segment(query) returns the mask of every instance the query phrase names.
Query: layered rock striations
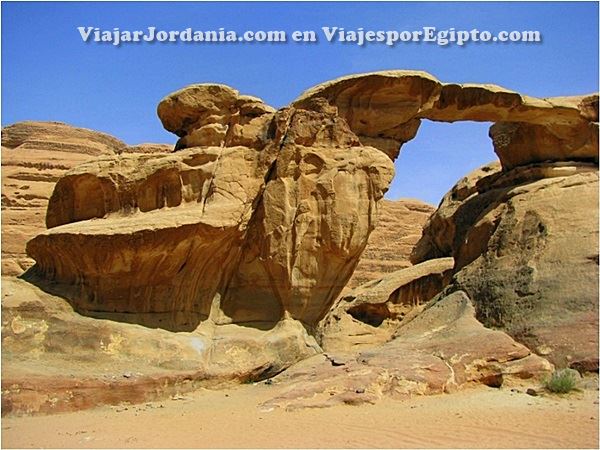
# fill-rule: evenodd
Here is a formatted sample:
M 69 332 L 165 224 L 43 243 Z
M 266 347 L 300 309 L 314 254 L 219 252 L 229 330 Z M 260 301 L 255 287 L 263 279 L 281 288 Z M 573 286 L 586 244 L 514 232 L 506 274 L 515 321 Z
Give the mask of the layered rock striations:
M 397 156 L 401 146 L 415 136 L 422 119 L 447 122 L 471 120 L 496 123 L 490 129 L 495 151 L 505 169 L 534 162 L 547 161 L 582 160 L 598 162 L 598 94 L 540 99 L 523 95 L 495 85 L 485 84 L 444 84 L 428 73 L 416 71 L 386 71 L 347 76 L 318 85 L 302 94 L 292 105 L 310 107 L 312 102 L 325 100 L 329 105 L 337 107 L 352 129 L 364 142 L 379 148 L 393 158 Z
M 449 290 L 459 289 L 467 292 L 477 307 L 477 316 L 486 325 L 504 329 L 517 339 L 561 366 L 569 365 L 598 370 L 598 168 L 594 163 L 572 162 L 530 164 L 502 172 L 496 164 L 482 167 L 460 181 L 444 198 L 439 208 L 429 220 L 411 256 L 413 262 L 417 263 L 442 256 L 453 256 L 456 260 L 454 278 Z
M 142 144 L 135 146 L 128 146 L 120 140 L 106 134 L 57 122 L 21 122 L 2 128 L 2 223 L 2 275 L 19 275 L 35 263 L 26 253 L 25 248 L 26 242 L 45 229 L 45 219 L 48 202 L 57 181 L 69 170 L 82 163 L 104 155 L 113 155 L 121 153 L 171 152 L 173 147 L 165 144 Z
M 278 111 L 225 85 L 195 84 L 167 96 L 157 108 L 164 127 L 178 136 L 175 153 L 157 153 L 152 146 L 133 152 L 123 149 L 98 156 L 62 174 L 47 205 L 46 230 L 28 242 L 27 252 L 37 263 L 23 278 L 43 288 L 44 293 L 22 279 L 12 287 L 32 300 L 24 302 L 2 292 L 10 314 L 3 317 L 4 361 L 16 361 L 4 398 L 18 411 L 26 410 L 32 384 L 18 374 L 39 374 L 41 366 L 60 372 L 60 360 L 73 353 L 93 372 L 92 354 L 108 346 L 115 351 L 103 354 L 102 363 L 121 369 L 123 361 L 143 368 L 140 383 L 156 392 L 185 373 L 189 387 L 210 380 L 255 380 L 273 376 L 296 362 L 326 351 L 280 378 L 305 380 L 311 389 L 291 388 L 289 396 L 273 404 L 289 404 L 293 398 L 343 393 L 335 398 L 351 404 L 359 388 L 339 377 L 364 383 L 374 396 L 447 392 L 476 382 L 497 386 L 505 380 L 541 376 L 557 364 L 597 371 L 598 183 L 598 95 L 535 99 L 496 86 L 444 84 L 423 72 L 391 71 L 346 77 L 319 85 Z M 410 258 L 413 265 L 341 293 L 354 273 L 380 215 L 383 196 L 394 175 L 393 161 L 403 143 L 413 138 L 422 119 L 444 121 L 471 120 L 496 122 L 489 131 L 501 163 L 487 165 L 456 184 L 429 220 Z M 63 391 L 36 400 L 35 411 L 52 410 L 53 398 L 67 409 L 77 407 L 65 397 L 74 385 L 59 376 Z M 103 324 L 100 348 L 78 336 Z M 151 358 L 134 344 L 140 338 L 161 349 Z M 103 385 L 98 376 L 75 390 L 78 394 Z M 418 233 L 407 233 L 407 239 L 416 242 Z M 111 402 L 99 395 L 97 402 Z
M 2 223 L 2 273 L 6 275 L 18 275 L 35 263 L 25 254 L 25 243 L 45 229 L 44 222 L 48 201 L 57 180 L 68 170 L 89 159 L 103 155 L 114 154 L 126 146 L 123 142 L 104 134 L 89 130 L 71 127 L 65 124 L 54 122 L 23 122 L 2 128 Z
M 59 181 L 48 206 L 47 223 L 49 229 L 28 243 L 28 252 L 37 260 L 36 275 L 60 283 L 78 311 L 98 317 L 107 317 L 175 330 L 192 330 L 208 317 L 217 324 L 250 323 L 272 326 L 287 316 L 313 327 L 325 314 L 351 275 L 375 225 L 377 206 L 393 176 L 392 162 L 375 148 L 363 147 L 342 118 L 330 110 L 310 111 L 288 108 L 275 112 L 255 98 L 243 96 L 224 86 L 196 85 L 163 99 L 158 109 L 165 126 L 181 135 L 177 152 L 170 155 L 122 155 L 97 160 L 74 169 Z
M 444 289 L 450 281 L 455 260 L 451 257 L 428 260 L 419 264 L 387 274 L 380 278 L 372 280 L 344 293 L 336 302 L 326 317 L 319 325 L 319 337 L 323 350 L 327 352 L 351 352 L 377 346 L 391 340 L 395 332 L 403 322 L 418 314 L 426 304 Z
M 378 279 L 385 275 L 411 266 L 410 256 L 413 248 L 420 239 L 424 225 L 435 210 L 435 207 L 427 203 L 414 199 L 404 199 L 392 200 L 385 199 L 380 202 L 378 208 L 377 226 L 370 236 L 367 245 L 351 278 L 346 285 L 347 288 L 355 288 L 367 282 Z

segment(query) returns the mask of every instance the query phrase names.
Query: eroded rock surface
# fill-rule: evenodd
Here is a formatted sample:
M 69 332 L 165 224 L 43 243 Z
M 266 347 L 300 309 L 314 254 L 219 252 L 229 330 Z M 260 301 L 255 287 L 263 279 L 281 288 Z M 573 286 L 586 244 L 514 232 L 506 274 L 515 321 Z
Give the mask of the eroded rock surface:
M 2 414 L 55 413 L 82 409 L 104 404 L 137 403 L 184 393 L 200 386 L 211 387 L 266 378 L 278 373 L 294 362 L 313 356 L 320 350 L 313 338 L 309 336 L 299 322 L 289 319 L 280 322 L 269 331 L 235 325 L 219 326 L 207 321 L 193 333 L 176 333 L 108 320 L 93 319 L 77 314 L 65 299 L 49 294 L 22 280 L 2 277 Z
M 328 352 L 343 352 L 372 347 L 389 341 L 404 320 L 413 317 L 420 312 L 424 305 L 446 287 L 450 280 L 454 263 L 453 258 L 441 258 L 427 261 L 423 263 L 385 275 L 383 278 L 373 280 L 343 294 L 326 317 L 320 324 L 319 339 L 324 350 Z
M 275 111 L 273 108 L 263 103 L 261 99 L 252 96 L 242 95 L 236 90 L 224 85 L 212 84 L 197 84 L 188 86 L 164 98 L 158 106 L 158 114 L 165 128 L 181 137 L 175 148 L 185 148 L 197 146 L 216 146 L 223 145 L 232 146 L 241 145 L 253 148 L 259 148 L 264 147 L 268 140 L 267 132 Z
M 276 111 L 258 99 L 222 85 L 191 85 L 164 98 L 157 108 L 163 125 L 179 137 L 173 154 L 151 146 L 114 150 L 80 165 L 61 176 L 48 203 L 47 228 L 28 243 L 27 251 L 37 262 L 24 278 L 44 289 L 45 293 L 20 279 L 13 289 L 24 296 L 4 295 L 3 356 L 11 369 L 2 380 L 11 411 L 50 411 L 55 403 L 68 410 L 86 404 L 79 394 L 88 389 L 99 402 L 111 403 L 117 399 L 101 393 L 107 385 L 140 401 L 149 389 L 157 395 L 193 383 L 254 380 L 272 376 L 302 360 L 278 379 L 290 383 L 290 391 L 264 407 L 312 405 L 371 402 L 381 397 L 447 392 L 476 382 L 498 387 L 505 379 L 541 376 L 553 367 L 541 355 L 560 365 L 597 367 L 598 292 L 597 95 L 536 99 L 492 85 L 448 85 L 423 72 L 392 71 L 346 77 L 310 89 L 289 107 Z M 491 134 L 500 162 L 465 178 L 449 193 L 429 221 L 411 258 L 416 265 L 362 286 L 335 303 L 353 273 L 377 223 L 382 198 L 394 174 L 393 162 L 402 144 L 415 136 L 421 119 L 494 121 Z M 135 382 L 108 383 L 90 374 L 95 353 L 115 350 L 97 361 L 120 370 L 125 360 L 149 376 Z M 83 362 L 73 381 L 57 374 L 74 372 L 77 359 Z M 322 351 L 312 334 L 327 348 L 326 356 L 314 356 Z
M 25 254 L 25 243 L 44 229 L 45 210 L 55 183 L 66 171 L 87 160 L 100 155 L 113 154 L 126 146 L 123 142 L 104 134 L 89 130 L 71 127 L 65 124 L 53 122 L 24 122 L 2 128 L 2 273 L 6 275 L 17 275 L 33 265 L 34 261 Z
M 410 258 L 411 251 L 421 237 L 423 227 L 431 214 L 435 211 L 435 207 L 419 200 L 411 199 L 388 200 L 384 199 L 379 204 L 378 209 L 377 226 L 370 236 L 367 245 L 353 274 L 346 287 L 352 289 L 370 281 L 378 279 L 390 273 L 406 268 L 411 265 Z
M 592 163 L 565 162 L 532 164 L 501 172 L 498 167 L 484 166 L 459 182 L 447 195 L 424 229 L 423 236 L 415 248 L 412 258 L 415 263 L 434 257 L 453 256 L 456 260 L 454 280 L 451 288 L 467 291 L 476 305 L 478 317 L 487 325 L 504 329 L 521 342 L 558 364 L 597 368 L 598 338 L 598 168 Z
M 352 274 L 371 232 L 375 227 L 377 205 L 393 176 L 393 167 L 382 153 L 372 148 L 348 146 L 351 142 L 340 147 L 328 139 L 321 143 L 314 143 L 310 148 L 292 141 L 283 143 L 276 164 L 276 170 L 266 186 L 252 223 L 241 260 L 223 305 L 225 314 L 236 321 L 252 318 L 256 320 L 272 319 L 271 313 L 278 310 L 270 305 L 278 305 L 293 317 L 311 326 L 316 324 L 325 314 Z M 303 111 L 294 115 L 299 122 L 306 120 Z
M 478 185 L 485 184 L 479 181 L 483 179 L 494 180 L 501 174 L 501 167 L 499 162 L 492 162 L 477 169 L 461 179 L 442 199 L 438 208 L 429 218 L 424 226 L 421 237 L 412 249 L 410 259 L 413 264 L 417 264 L 427 260 L 442 257 L 455 256 L 464 241 L 466 234 L 477 218 L 495 197 L 496 191 L 487 194 L 478 190 Z M 492 200 L 487 199 L 492 195 Z
M 317 100 L 324 100 L 331 106 L 338 108 L 341 116 L 347 119 L 351 128 L 364 142 L 379 148 L 395 160 L 401 146 L 415 136 L 422 119 L 449 122 L 470 120 L 474 121 L 495 122 L 490 131 L 495 150 L 505 168 L 548 160 L 555 161 L 584 160 L 598 162 L 598 94 L 540 99 L 531 97 L 491 84 L 444 84 L 428 73 L 416 71 L 385 71 L 347 76 L 315 86 L 301 95 L 292 105 L 308 107 Z
M 251 380 L 272 375 L 320 350 L 304 328 L 317 325 L 350 277 L 377 219 L 377 206 L 393 176 L 393 163 L 375 148 L 361 146 L 358 139 L 334 110 L 310 111 L 289 108 L 274 112 L 257 99 L 240 95 L 234 100 L 222 135 L 213 115 L 202 116 L 206 104 L 199 100 L 201 113 L 193 124 L 186 115 L 179 124 L 181 137 L 175 153 L 123 152 L 79 165 L 60 179 L 49 202 L 46 221 L 49 228 L 28 243 L 28 251 L 38 263 L 25 277 L 48 292 L 67 299 L 75 310 L 93 318 L 80 318 L 87 324 L 115 324 L 127 334 L 126 341 L 146 340 L 156 345 L 171 334 L 175 340 L 203 337 L 209 329 L 215 339 L 202 345 L 209 357 L 191 358 L 192 375 L 178 364 L 166 378 L 178 380 L 181 374 L 193 381 Z M 31 351 L 44 353 L 49 371 L 62 372 L 61 355 L 79 354 L 90 359 L 95 351 L 75 337 L 80 331 L 79 316 L 71 312 L 64 322 L 47 325 L 55 332 L 48 342 L 64 338 L 74 344 L 60 344 L 54 353 L 45 348 Z M 10 393 L 11 411 L 24 411 L 27 400 L 19 395 L 26 380 L 18 380 L 18 373 L 45 373 L 41 366 L 24 364 L 10 380 L 17 388 Z M 23 337 L 11 335 L 6 322 L 8 349 L 5 357 L 19 359 Z M 143 352 L 132 354 L 124 347 L 116 352 L 137 367 L 143 359 Z M 33 410 L 47 411 L 52 397 L 44 396 L 43 386 L 35 392 L 44 398 Z M 136 391 L 159 381 L 152 375 L 135 386 Z M 169 349 L 170 357 L 185 357 L 186 349 Z M 147 371 L 154 374 L 164 363 L 157 361 Z M 34 342 L 46 341 L 45 325 Z M 213 87 L 192 88 L 192 97 Z M 99 380 L 91 379 L 87 387 L 95 392 Z M 35 309 L 38 319 L 54 312 Z M 180 97 L 181 93 L 166 99 L 162 106 Z M 59 403 L 70 403 L 58 392 Z M 69 380 L 56 383 L 68 389 Z M 19 305 L 17 314 L 26 313 Z
M 122 153 L 170 153 L 174 151 L 174 146 L 170 144 L 144 143 L 140 144 L 129 146 L 122 150 Z
M 372 147 L 363 147 L 336 112 L 284 109 L 274 114 L 253 97 L 250 109 L 247 96 L 230 97 L 237 91 L 202 84 L 169 96 L 158 107 L 166 126 L 183 135 L 178 145 L 181 150 L 173 154 L 127 155 L 99 159 L 75 168 L 59 181 L 48 206 L 47 223 L 49 229 L 28 243 L 28 251 L 38 262 L 32 275 L 56 282 L 81 313 L 189 332 L 209 317 L 217 323 L 252 323 L 273 326 L 288 315 L 312 327 L 323 317 L 352 274 L 377 218 L 377 206 L 393 176 L 393 165 L 385 155 Z M 204 118 L 212 124 L 218 105 L 222 114 L 241 104 L 234 123 L 228 122 L 219 141 L 210 140 L 185 149 L 188 137 L 205 128 Z M 257 114 L 268 119 L 262 127 L 240 125 Z M 256 146 L 237 146 L 239 134 Z M 196 105 L 190 114 L 180 103 Z M 215 105 L 206 103 L 209 96 L 215 95 Z
M 96 316 L 128 321 L 175 330 L 192 330 L 209 315 L 213 298 L 231 276 L 232 264 L 240 249 L 244 230 L 252 213 L 252 205 L 261 188 L 269 164 L 262 164 L 245 148 L 214 148 L 189 150 L 166 155 L 122 155 L 81 165 L 60 180 L 49 203 L 47 218 L 49 229 L 28 243 L 28 253 L 37 259 L 36 274 L 59 283 L 78 311 Z
M 266 410 L 279 407 L 289 410 L 348 404 L 374 403 L 383 397 L 402 398 L 412 395 L 436 394 L 454 391 L 476 383 L 481 383 L 495 387 L 546 374 L 552 369 L 552 365 L 542 358 L 532 353 L 505 333 L 485 328 L 475 317 L 475 309 L 466 295 L 459 291 L 432 303 L 425 311 L 398 329 L 393 340 L 381 346 L 357 353 L 319 355 L 293 366 L 272 380 L 288 386 L 284 392 L 261 406 Z
M 26 255 L 25 248 L 26 242 L 45 229 L 45 219 L 48 202 L 57 181 L 69 170 L 82 163 L 103 155 L 112 155 L 124 152 L 171 152 L 173 147 L 165 144 L 144 144 L 129 147 L 121 141 L 106 134 L 57 122 L 21 122 L 2 128 L 2 243 L 2 275 L 19 275 L 34 264 L 34 260 Z

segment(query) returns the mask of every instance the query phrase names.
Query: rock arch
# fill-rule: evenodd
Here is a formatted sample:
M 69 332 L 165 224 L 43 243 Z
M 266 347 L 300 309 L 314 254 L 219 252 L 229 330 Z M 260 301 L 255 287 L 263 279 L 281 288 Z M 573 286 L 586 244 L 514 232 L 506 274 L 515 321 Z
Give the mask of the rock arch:
M 38 262 L 28 276 L 58 283 L 79 312 L 178 331 L 195 329 L 203 320 L 218 324 L 236 323 L 269 329 L 285 318 L 297 319 L 310 329 L 325 315 L 353 272 L 376 221 L 377 206 L 393 177 L 393 161 L 402 145 L 416 135 L 421 120 L 451 121 L 468 120 L 496 122 L 489 131 L 504 170 L 541 161 L 598 161 L 598 95 L 536 99 L 492 85 L 444 84 L 425 72 L 389 71 L 345 77 L 310 88 L 289 106 L 276 111 L 255 97 L 241 95 L 230 87 L 213 84 L 191 85 L 164 98 L 158 106 L 158 114 L 165 128 L 179 136 L 176 153 L 165 155 L 122 155 L 107 157 L 79 166 L 59 181 L 48 206 L 48 230 L 27 243 L 28 254 Z M 85 205 L 91 203 L 104 205 L 95 217 L 68 205 Z M 152 180 L 152 201 L 140 208 L 148 180 Z M 76 185 L 104 185 L 102 190 L 72 189 Z M 66 205 L 59 192 L 70 192 L 73 197 Z M 98 183 L 79 183 L 96 177 Z
M 495 122 L 490 131 L 495 150 L 505 169 L 534 162 L 566 160 L 587 160 L 598 161 L 598 94 L 569 97 L 560 97 L 541 99 L 530 97 L 492 84 L 444 84 L 426 72 L 406 71 L 388 71 L 348 76 L 322 84 L 308 90 L 291 104 L 298 108 L 310 108 L 313 101 L 324 98 L 329 105 L 333 105 L 365 145 L 373 145 L 395 160 L 402 145 L 415 136 L 422 119 L 446 122 L 469 121 Z

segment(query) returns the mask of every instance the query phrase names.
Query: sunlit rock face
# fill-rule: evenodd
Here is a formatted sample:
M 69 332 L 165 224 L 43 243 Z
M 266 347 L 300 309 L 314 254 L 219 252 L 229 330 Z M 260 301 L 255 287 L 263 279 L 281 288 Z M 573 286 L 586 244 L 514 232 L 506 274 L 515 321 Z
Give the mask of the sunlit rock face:
M 125 153 L 170 153 L 173 149 L 173 145 L 148 143 L 131 146 L 107 134 L 58 122 L 44 122 L 25 121 L 6 126 L 2 130 L 2 275 L 20 275 L 34 264 L 34 260 L 27 256 L 25 249 L 27 241 L 46 229 L 45 222 L 47 206 L 57 181 L 69 170 L 84 162 L 96 159 L 101 156 Z
M 255 97 L 243 95 L 228 86 L 211 84 L 191 85 L 162 99 L 157 110 L 165 128 L 179 136 L 175 154 L 124 154 L 100 159 L 78 167 L 59 180 L 49 203 L 46 220 L 49 230 L 29 242 L 28 252 L 37 262 L 36 270 L 45 278 L 67 285 L 77 309 L 105 317 L 129 317 L 132 321 L 172 329 L 192 329 L 209 316 L 218 323 L 275 323 L 287 315 L 312 327 L 325 315 L 351 276 L 374 226 L 378 205 L 393 176 L 392 161 L 401 145 L 415 135 L 421 118 L 444 121 L 469 120 L 496 121 L 491 133 L 504 170 L 541 160 L 596 159 L 597 141 L 595 132 L 597 96 L 538 100 L 492 85 L 443 84 L 426 72 L 391 71 L 346 77 L 319 85 L 303 94 L 289 107 L 276 111 Z
M 323 317 L 352 274 L 375 223 L 378 204 L 393 177 L 393 164 L 381 151 L 363 145 L 333 108 L 311 111 L 289 107 L 276 112 L 254 97 L 240 96 L 235 90 L 221 86 L 200 85 L 181 90 L 163 100 L 157 109 L 166 127 L 181 135 L 177 152 L 170 154 L 131 154 L 102 158 L 78 167 L 59 180 L 49 203 L 46 221 L 49 229 L 28 243 L 28 253 L 38 262 L 34 274 L 62 285 L 78 311 L 97 317 L 123 320 L 173 330 L 192 330 L 209 317 L 216 324 L 240 323 L 271 327 L 287 316 L 312 327 Z
M 598 95 L 536 99 L 497 86 L 445 84 L 424 72 L 390 71 L 344 77 L 312 88 L 287 107 L 276 110 L 227 86 L 211 84 L 191 85 L 164 98 L 157 108 L 164 127 L 179 137 L 173 153 L 151 146 L 109 149 L 115 142 L 100 136 L 88 156 L 55 174 L 57 181 L 47 207 L 46 228 L 27 243 L 27 254 L 36 265 L 3 292 L 3 358 L 14 363 L 7 379 L 6 402 L 16 411 L 32 410 L 32 400 L 22 392 L 41 391 L 37 412 L 53 409 L 52 398 L 66 409 L 76 409 L 84 392 L 106 392 L 97 368 L 139 368 L 138 390 L 129 390 L 124 382 L 112 385 L 121 392 L 137 392 L 136 401 L 143 401 L 147 392 L 173 392 L 203 381 L 248 381 L 270 377 L 328 348 L 350 354 L 347 369 L 361 375 L 365 364 L 370 367 L 366 383 L 378 392 L 435 393 L 476 382 L 497 385 L 507 376 L 528 377 L 544 374 L 553 367 L 547 362 L 597 370 L 598 185 Z M 393 162 L 403 144 L 414 137 L 422 119 L 441 121 L 473 120 L 495 122 L 489 132 L 500 160 L 464 178 L 449 192 L 429 220 L 410 258 L 413 265 L 343 293 L 377 224 L 382 199 L 394 175 Z M 328 355 L 317 392 L 331 392 L 340 380 Z M 41 367 L 53 375 L 36 388 L 25 374 L 38 373 Z M 90 375 L 78 388 L 65 374 Z M 62 392 L 41 392 L 49 386 L 63 386 Z M 114 402 L 98 394 L 89 402 Z M 442 377 L 432 377 L 428 367 L 438 368 Z M 18 148 L 18 139 L 10 139 L 7 148 Z
M 503 172 L 497 164 L 484 166 L 461 180 L 444 198 L 438 209 L 430 218 L 411 256 L 413 264 L 444 256 L 453 256 L 455 260 L 454 278 L 449 290 L 460 289 L 468 293 L 477 307 L 477 316 L 485 325 L 504 329 L 520 341 L 557 364 L 598 370 L 598 167 L 594 163 L 572 162 L 548 162 L 519 166 Z
M 598 94 L 569 97 L 558 97 L 542 99 L 530 97 L 492 84 L 444 84 L 429 74 L 417 71 L 386 71 L 344 77 L 318 85 L 302 94 L 292 105 L 307 106 L 316 99 L 325 99 L 328 104 L 336 107 L 362 142 L 379 148 L 393 158 L 397 156 L 400 146 L 415 136 L 421 119 L 446 122 L 467 121 L 495 122 L 490 131 L 496 153 L 505 169 L 534 162 L 549 161 L 598 161 Z

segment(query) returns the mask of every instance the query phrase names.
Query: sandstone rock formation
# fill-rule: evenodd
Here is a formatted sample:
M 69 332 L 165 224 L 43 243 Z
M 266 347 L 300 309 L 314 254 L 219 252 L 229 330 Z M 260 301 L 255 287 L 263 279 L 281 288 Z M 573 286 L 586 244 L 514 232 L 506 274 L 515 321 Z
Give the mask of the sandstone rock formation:
M 439 208 L 430 219 L 412 255 L 414 264 L 441 256 L 453 256 L 456 260 L 454 279 L 449 290 L 458 289 L 466 291 L 477 307 L 477 316 L 485 325 L 503 328 L 520 341 L 560 366 L 569 365 L 598 370 L 598 167 L 592 163 L 535 163 L 501 172 L 497 165 L 484 166 L 459 182 L 444 198 Z
M 536 99 L 493 85 L 468 85 L 444 84 L 423 72 L 390 71 L 349 76 L 321 84 L 302 94 L 292 105 L 308 107 L 317 100 L 337 109 L 363 143 L 370 143 L 394 159 L 402 144 L 414 136 L 422 119 L 442 121 L 471 120 L 496 122 L 489 131 L 501 165 L 487 166 L 459 183 L 445 198 L 425 229 L 423 238 L 414 250 L 412 259 L 414 263 L 450 255 L 456 258 L 454 289 L 462 289 L 470 294 L 478 309 L 478 315 L 487 325 L 501 326 L 557 363 L 597 367 L 597 259 L 598 235 L 597 227 L 598 95 Z M 569 211 L 569 205 L 582 204 L 575 215 Z M 545 333 L 543 323 L 553 323 Z
M 378 279 L 388 274 L 411 266 L 410 255 L 414 246 L 420 239 L 423 227 L 431 214 L 435 211 L 435 207 L 419 200 L 410 199 L 389 200 L 385 199 L 380 202 L 378 209 L 377 226 L 370 236 L 367 245 L 351 278 L 346 285 L 347 288 L 355 288 L 369 281 Z
M 194 147 L 169 155 L 124 155 L 100 159 L 73 169 L 58 182 L 48 207 L 47 222 L 49 229 L 28 243 L 28 251 L 37 261 L 35 274 L 59 284 L 79 312 L 176 330 L 192 330 L 209 317 L 216 323 L 253 323 L 271 327 L 288 315 L 312 327 L 324 316 L 351 274 L 374 226 L 378 204 L 394 173 L 391 161 L 376 149 L 360 146 L 357 138 L 334 113 L 286 109 L 273 113 L 267 106 L 259 107 L 258 101 L 221 86 L 200 85 L 175 93 L 160 102 L 159 111 L 166 127 L 184 134 L 177 145 L 182 150 L 192 137 L 202 140 L 207 126 L 213 129 L 216 112 L 236 111 L 222 120 L 225 132 L 194 143 Z
M 112 155 L 124 152 L 172 152 L 172 146 L 164 144 L 144 144 L 129 147 L 121 141 L 106 134 L 57 122 L 21 122 L 2 128 L 2 243 L 2 274 L 7 275 L 18 275 L 33 265 L 34 261 L 25 254 L 25 243 L 45 229 L 46 208 L 56 182 L 66 171 L 84 162 L 102 155 Z
M 320 348 L 311 342 L 303 326 L 316 326 L 352 274 L 377 218 L 377 205 L 393 176 L 393 163 L 375 148 L 363 147 L 335 112 L 285 109 L 273 113 L 268 107 L 248 106 L 248 97 L 239 96 L 233 105 L 243 105 L 228 120 L 225 134 L 208 133 L 202 120 L 179 140 L 176 154 L 122 154 L 104 157 L 79 165 L 60 179 L 50 200 L 46 220 L 49 229 L 28 242 L 27 250 L 37 264 L 25 277 L 49 292 L 68 298 L 74 309 L 88 316 L 138 324 L 198 336 L 210 329 L 215 343 L 201 345 L 207 355 L 203 364 L 196 358 L 193 379 L 259 379 L 278 372 Z M 48 331 L 58 340 L 64 326 L 50 320 L 34 342 L 44 341 Z M 120 333 L 137 342 L 139 326 L 120 323 Z M 68 328 L 78 332 L 77 320 L 71 314 L 62 323 L 76 322 Z M 123 351 L 134 365 L 144 356 Z M 19 359 L 17 346 L 8 348 L 7 357 Z M 161 105 L 177 102 L 181 92 L 166 98 Z M 158 331 L 150 341 L 158 343 L 167 331 Z M 283 349 L 281 354 L 275 351 L 254 352 L 265 347 Z M 48 364 L 58 360 L 56 354 L 49 354 Z M 164 365 L 158 360 L 148 371 Z M 18 392 L 14 392 L 12 403 L 18 402 Z M 194 134 L 193 147 L 185 148 Z M 181 351 L 173 347 L 170 357 Z M 213 114 L 206 119 L 214 125 Z M 198 146 L 206 137 L 208 145 Z M 199 89 L 213 91 L 209 85 Z M 78 350 L 88 355 L 85 346 Z
M 49 294 L 22 280 L 9 277 L 2 277 L 2 414 L 55 413 L 124 402 L 136 403 L 184 393 L 201 385 L 215 387 L 229 383 L 260 379 L 274 375 L 296 361 L 313 356 L 321 349 L 297 321 L 284 320 L 267 332 L 235 325 L 219 326 L 206 322 L 193 333 L 176 333 L 113 321 L 92 319 L 78 315 L 64 299 Z
M 501 173 L 501 167 L 499 162 L 492 162 L 481 167 L 459 180 L 443 198 L 437 210 L 428 219 L 423 229 L 421 237 L 412 249 L 410 259 L 413 264 L 417 264 L 429 259 L 452 256 L 456 254 L 460 245 L 464 242 L 465 236 L 479 214 L 484 211 L 488 204 L 485 200 L 495 192 L 486 195 L 485 192 L 478 192 L 477 186 L 481 179 L 492 180 L 498 177 Z
M 597 161 L 598 95 L 537 100 L 496 86 L 444 84 L 422 72 L 392 71 L 346 77 L 312 88 L 290 106 L 276 111 L 259 100 L 222 85 L 191 85 L 164 98 L 157 109 L 164 126 L 179 137 L 174 153 L 121 149 L 76 166 L 60 178 L 47 205 L 47 229 L 28 242 L 27 252 L 37 263 L 23 278 L 43 289 L 45 293 L 20 279 L 13 289 L 34 300 L 4 299 L 11 313 L 3 317 L 4 339 L 9 339 L 3 356 L 15 369 L 3 384 L 14 410 L 26 410 L 31 402 L 21 389 L 36 389 L 24 379 L 61 371 L 62 361 L 76 355 L 84 361 L 111 343 L 114 353 L 98 361 L 120 368 L 121 357 L 150 375 L 132 386 L 181 386 L 181 374 L 193 384 L 229 380 L 248 381 L 272 376 L 321 350 L 315 336 L 329 353 L 304 362 L 280 376 L 294 385 L 290 395 L 265 406 L 288 405 L 294 399 L 308 395 L 353 403 L 386 395 L 447 392 L 472 383 L 501 384 L 505 378 L 539 376 L 553 367 L 542 355 L 559 365 L 597 367 L 598 249 Z M 393 160 L 402 144 L 414 136 L 422 119 L 446 121 L 472 120 L 497 122 L 490 131 L 501 165 L 491 165 L 459 182 L 431 217 L 411 257 L 414 265 L 342 294 L 376 225 L 382 198 L 394 174 Z M 76 408 L 66 396 L 74 383 L 56 378 L 62 392 L 35 398 L 37 410 L 48 410 L 53 402 Z M 103 335 L 101 347 L 76 337 L 88 333 Z M 136 347 L 140 340 L 160 349 L 148 360 L 149 347 Z M 98 390 L 103 382 L 93 376 L 86 389 Z
M 174 149 L 173 145 L 169 144 L 145 143 L 129 146 L 123 149 L 121 153 L 142 153 L 146 154 L 159 153 L 171 153 Z
M 58 163 L 63 162 L 70 153 L 75 158 L 80 158 L 76 162 L 82 162 L 81 154 L 93 156 L 118 153 L 126 149 L 127 145 L 118 139 L 104 133 L 83 128 L 73 127 L 61 122 L 21 122 L 2 128 L 2 146 L 15 150 L 32 152 L 32 161 L 45 162 L 44 154 L 47 158 L 51 158 Z M 36 155 L 40 157 L 35 159 Z
M 224 145 L 232 147 L 238 145 L 253 148 L 263 148 L 268 141 L 267 130 L 271 123 L 275 110 L 262 102 L 259 98 L 243 95 L 228 86 L 215 84 L 199 84 L 191 85 L 164 98 L 158 106 L 158 114 L 165 128 L 181 138 L 176 145 L 176 149 L 200 146 L 215 146 Z
M 320 323 L 319 336 L 322 348 L 327 352 L 354 351 L 360 350 L 388 342 L 405 319 L 412 317 L 416 314 L 449 283 L 454 265 L 454 259 L 450 257 L 430 260 L 386 275 L 380 279 L 373 280 L 345 293 L 336 303 L 325 319 Z
M 475 311 L 467 296 L 458 291 L 433 304 L 411 321 L 402 325 L 393 340 L 381 346 L 354 354 L 333 354 L 319 355 L 298 364 L 275 378 L 274 383 L 284 383 L 289 386 L 284 393 L 263 404 L 264 410 L 280 407 L 290 410 L 309 407 L 324 407 L 342 403 L 349 404 L 373 403 L 382 397 L 401 398 L 412 395 L 436 394 L 454 391 L 474 383 L 481 383 L 495 387 L 548 373 L 552 367 L 546 360 L 536 355 L 501 331 L 488 329 L 475 319 Z
M 498 86 L 487 84 L 444 84 L 428 73 L 416 71 L 386 71 L 348 76 L 318 85 L 303 93 L 292 105 L 298 107 L 310 107 L 312 101 L 325 99 L 329 105 L 336 107 L 363 143 L 377 147 L 393 158 L 397 156 L 401 145 L 414 137 L 422 119 L 450 122 L 464 120 L 496 122 L 490 131 L 494 144 L 494 148 L 505 168 L 548 160 L 557 161 L 582 160 L 598 162 L 598 94 L 573 97 L 559 97 L 543 99 L 532 98 Z

